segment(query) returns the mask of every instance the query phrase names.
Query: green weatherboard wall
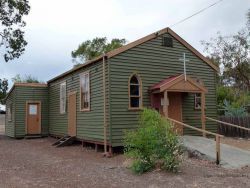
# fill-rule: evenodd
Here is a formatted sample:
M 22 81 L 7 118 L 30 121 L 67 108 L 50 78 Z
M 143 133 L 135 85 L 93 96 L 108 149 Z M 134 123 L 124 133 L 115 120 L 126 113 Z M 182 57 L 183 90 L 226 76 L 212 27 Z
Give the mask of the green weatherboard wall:
M 149 87 L 167 77 L 183 73 L 183 62 L 179 61 L 185 51 L 188 60 L 187 67 L 187 73 L 189 76 L 201 79 L 208 90 L 206 97 L 206 115 L 212 117 L 216 117 L 216 112 L 215 79 L 216 73 L 213 69 L 175 39 L 173 39 L 173 48 L 162 46 L 162 35 L 156 38 L 130 49 L 107 60 L 106 67 L 106 90 L 107 104 L 106 108 L 107 114 L 108 133 L 107 137 L 112 146 L 121 146 L 123 141 L 124 131 L 136 128 L 139 111 L 129 111 L 128 106 L 129 101 L 128 94 L 128 80 L 132 73 L 136 73 L 141 77 L 143 89 L 143 107 L 150 107 L 149 95 L 148 91 Z M 67 87 L 67 94 L 77 91 L 77 138 L 93 141 L 103 142 L 103 108 L 102 61 L 89 65 L 49 83 L 49 110 L 50 134 L 59 135 L 63 135 L 67 134 L 68 118 L 68 113 L 60 114 L 59 103 L 60 83 L 66 81 Z M 79 104 L 80 91 L 79 74 L 86 71 L 90 71 L 90 80 L 91 110 L 88 112 L 81 112 Z M 194 110 L 194 94 L 185 93 L 183 96 L 183 120 L 184 122 L 197 127 L 201 127 L 201 121 L 196 118 L 200 116 L 200 110 Z M 211 122 L 207 122 L 207 130 L 216 131 L 216 125 Z M 185 128 L 184 132 L 187 134 L 199 134 Z M 164 33 L 164 36 L 172 37 L 169 35 Z
M 123 146 L 123 138 L 125 130 L 131 130 L 136 128 L 140 111 L 132 111 L 128 109 L 129 105 L 128 84 L 130 76 L 134 73 L 140 76 L 142 83 L 143 107 L 150 107 L 149 87 L 170 76 L 181 74 L 183 73 L 183 62 L 179 61 L 185 51 L 188 60 L 187 67 L 187 74 L 191 77 L 201 79 L 208 90 L 206 97 L 206 114 L 207 116 L 216 118 L 217 111 L 216 106 L 216 96 L 215 83 L 216 73 L 213 69 L 180 43 L 173 38 L 173 47 L 168 47 L 162 46 L 162 36 L 172 37 L 168 34 L 164 34 L 139 45 L 110 58 L 105 62 L 106 105 L 107 139 L 108 143 L 114 146 Z M 101 59 L 99 62 L 93 63 L 75 70 L 48 83 L 48 88 L 16 86 L 8 96 L 7 101 L 7 106 L 12 103 L 13 115 L 12 121 L 8 121 L 8 117 L 6 117 L 6 134 L 11 137 L 23 137 L 25 134 L 25 106 L 27 100 L 42 100 L 42 133 L 60 136 L 68 134 L 68 103 L 66 107 L 66 113 L 60 114 L 60 84 L 66 81 L 67 96 L 72 92 L 77 92 L 77 112 L 76 116 L 77 120 L 77 138 L 89 141 L 99 142 L 103 143 L 104 133 L 103 129 L 104 125 L 103 120 L 104 115 L 103 92 L 103 63 Z M 190 93 L 183 93 L 182 109 L 183 121 L 188 124 L 201 128 L 201 122 L 198 118 L 201 114 L 201 110 L 194 110 L 194 95 Z M 80 111 L 80 74 L 88 70 L 90 77 L 90 111 Z M 216 125 L 210 121 L 206 123 L 207 130 L 216 131 Z M 185 128 L 184 134 L 199 134 Z
M 142 81 L 143 93 L 143 107 L 150 107 L 149 95 L 148 90 L 150 86 L 170 76 L 177 75 L 183 73 L 183 63 L 179 59 L 183 57 L 184 51 L 189 62 L 187 64 L 187 74 L 192 77 L 196 77 L 202 80 L 208 91 L 206 95 L 206 115 L 212 117 L 216 117 L 217 110 L 216 107 L 215 80 L 216 72 L 211 67 L 201 60 L 189 50 L 182 45 L 177 40 L 173 39 L 173 48 L 162 46 L 162 36 L 158 37 L 113 57 L 109 60 L 110 68 L 110 80 L 111 88 L 110 92 L 111 106 L 112 142 L 113 146 L 117 146 L 122 145 L 122 140 L 125 129 L 132 129 L 136 127 L 138 119 L 138 112 L 128 110 L 128 79 L 133 72 L 137 73 L 140 77 Z M 183 94 L 183 121 L 191 125 L 201 128 L 201 122 L 196 118 L 200 116 L 200 110 L 194 110 L 194 95 L 186 93 L 187 94 Z M 216 131 L 216 124 L 207 121 L 207 130 Z M 197 132 L 185 129 L 184 132 L 190 134 L 197 134 Z M 164 36 L 172 37 L 170 35 L 166 34 Z
M 88 66 L 70 74 L 55 81 L 49 83 L 49 114 L 49 118 L 50 126 L 49 130 L 50 134 L 61 136 L 68 134 L 68 110 L 66 106 L 66 114 L 60 114 L 60 83 L 66 81 L 66 85 L 67 95 L 71 92 L 77 92 L 77 106 L 76 104 L 77 112 L 77 138 L 86 140 L 90 141 L 103 142 L 103 77 L 102 60 L 90 66 Z M 88 71 L 90 76 L 90 111 L 80 111 L 80 74 L 87 71 Z M 108 100 L 108 80 L 107 67 L 106 69 L 106 90 L 107 102 Z M 109 125 L 109 115 L 107 112 L 107 122 Z M 109 139 L 109 129 L 107 133 Z M 108 112 L 108 105 L 107 110 Z
M 7 99 L 6 103 L 7 109 L 11 106 L 9 105 L 12 104 L 12 119 L 10 122 L 8 119 L 8 112 L 6 115 L 6 125 L 5 127 L 7 136 L 19 138 L 24 137 L 26 134 L 25 130 L 26 108 L 26 102 L 29 101 L 41 101 L 41 130 L 42 135 L 48 135 L 48 128 L 49 124 L 48 119 L 48 91 L 47 87 L 41 87 L 21 86 L 14 86 L 13 90 L 12 90 Z

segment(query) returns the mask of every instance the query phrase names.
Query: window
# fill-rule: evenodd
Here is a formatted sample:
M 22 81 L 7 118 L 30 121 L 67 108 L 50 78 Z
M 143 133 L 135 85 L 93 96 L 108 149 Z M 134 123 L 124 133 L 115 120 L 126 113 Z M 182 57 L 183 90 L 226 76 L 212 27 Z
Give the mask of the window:
M 170 37 L 163 37 L 162 40 L 162 45 L 166 47 L 173 47 L 173 39 Z
M 201 109 L 201 94 L 200 93 L 196 93 L 194 97 L 194 105 L 195 109 Z
M 89 78 L 89 74 L 88 72 L 86 73 L 82 73 L 80 76 L 80 107 L 81 111 L 86 111 L 90 110 L 90 95 Z
M 62 114 L 66 113 L 66 95 L 67 97 L 66 92 L 66 82 L 64 82 L 60 84 L 60 113 Z
M 138 109 L 142 107 L 142 94 L 141 89 L 142 87 L 140 79 L 138 75 L 132 75 L 134 76 L 130 77 L 129 84 L 129 108 L 132 109 Z
M 8 121 L 12 121 L 12 103 L 10 103 L 7 110 Z
M 37 115 L 37 105 L 36 104 L 32 105 L 33 104 L 29 105 L 29 115 Z

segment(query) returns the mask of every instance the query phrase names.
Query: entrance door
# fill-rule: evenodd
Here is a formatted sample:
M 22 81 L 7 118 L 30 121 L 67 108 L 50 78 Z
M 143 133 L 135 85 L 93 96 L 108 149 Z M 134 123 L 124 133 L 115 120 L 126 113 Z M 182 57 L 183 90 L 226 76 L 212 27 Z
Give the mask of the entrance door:
M 68 99 L 68 135 L 71 136 L 76 136 L 76 92 L 69 94 Z
M 40 102 L 28 102 L 27 105 L 26 114 L 27 120 L 26 131 L 28 135 L 35 134 L 41 134 L 41 112 L 40 108 L 41 104 Z
M 168 116 L 173 119 L 178 121 L 182 122 L 182 93 L 178 92 L 169 92 L 168 95 L 169 101 L 168 112 Z M 176 124 L 174 128 L 176 128 L 175 129 L 179 135 L 183 135 L 183 127 L 182 125 L 178 125 Z

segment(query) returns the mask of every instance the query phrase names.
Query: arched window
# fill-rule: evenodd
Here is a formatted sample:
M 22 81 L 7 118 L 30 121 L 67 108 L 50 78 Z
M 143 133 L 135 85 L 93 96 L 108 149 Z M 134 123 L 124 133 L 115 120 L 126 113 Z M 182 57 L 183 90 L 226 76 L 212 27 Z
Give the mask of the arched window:
M 142 87 L 140 77 L 137 75 L 135 74 L 131 76 L 129 82 L 129 108 L 132 109 L 137 109 L 142 107 Z

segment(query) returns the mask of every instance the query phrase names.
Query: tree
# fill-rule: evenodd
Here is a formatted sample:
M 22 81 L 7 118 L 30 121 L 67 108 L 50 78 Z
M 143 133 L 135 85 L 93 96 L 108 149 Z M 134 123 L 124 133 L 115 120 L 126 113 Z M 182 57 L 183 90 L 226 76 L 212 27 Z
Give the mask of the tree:
M 8 88 L 8 80 L 6 79 L 0 79 L 0 103 L 3 104 L 4 104 L 4 101 L 3 100 L 6 96 Z
M 84 63 L 85 62 L 101 55 L 122 46 L 126 43 L 126 40 L 124 39 L 112 39 L 110 43 L 108 42 L 106 37 L 100 38 L 97 37 L 92 40 L 88 40 L 80 44 L 78 48 L 74 51 L 71 52 L 71 55 L 75 63 L 79 63 L 79 61 Z
M 212 38 L 209 42 L 201 41 L 205 48 L 205 51 L 209 54 L 208 57 L 212 62 L 221 67 L 221 71 L 217 80 L 217 103 L 220 109 L 226 109 L 225 101 L 227 101 L 230 106 L 236 112 L 241 112 L 244 106 L 250 104 L 250 8 L 247 13 L 247 23 L 246 27 L 241 30 L 237 33 L 233 35 L 229 36 L 222 36 L 219 32 L 216 38 Z
M 23 53 L 27 44 L 27 43 L 24 38 L 24 33 L 25 32 L 20 29 L 26 26 L 25 20 L 24 22 L 23 20 L 23 16 L 28 15 L 28 14 L 30 10 L 29 1 L 27 0 L 1 0 L 0 3 L 0 19 L 2 27 L 1 26 L 0 33 L 1 40 L 0 43 L 0 47 L 4 46 L 5 50 L 5 51 L 3 56 L 5 61 L 7 62 L 16 58 L 19 58 Z
M 19 75 L 21 74 L 17 74 L 16 76 L 12 78 L 12 81 L 15 83 L 42 83 L 42 81 L 40 81 L 35 77 L 34 77 L 31 75 L 26 75 L 22 77 L 22 76 Z
M 214 59 L 222 66 L 221 79 L 223 85 L 232 86 L 236 87 L 245 91 L 249 91 L 250 89 L 250 50 L 249 52 L 250 46 L 250 35 L 248 29 L 245 28 L 236 34 L 232 36 L 222 36 L 219 32 L 217 38 L 213 38 L 210 42 L 201 42 L 205 47 L 205 51 L 208 52 L 210 59 Z

